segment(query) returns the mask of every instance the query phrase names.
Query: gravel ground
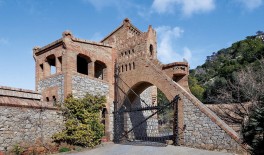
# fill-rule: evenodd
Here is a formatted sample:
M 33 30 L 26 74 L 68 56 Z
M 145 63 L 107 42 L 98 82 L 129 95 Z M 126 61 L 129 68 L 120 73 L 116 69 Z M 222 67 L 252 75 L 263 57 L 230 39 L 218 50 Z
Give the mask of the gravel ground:
M 104 143 L 106 144 L 102 144 L 102 146 L 92 149 L 88 150 L 84 150 L 80 152 L 68 153 L 71 155 L 232 155 L 231 153 L 221 152 L 203 150 L 199 149 L 191 148 L 180 146 L 175 146 L 169 145 L 165 147 L 145 146 L 125 145 L 109 143 Z

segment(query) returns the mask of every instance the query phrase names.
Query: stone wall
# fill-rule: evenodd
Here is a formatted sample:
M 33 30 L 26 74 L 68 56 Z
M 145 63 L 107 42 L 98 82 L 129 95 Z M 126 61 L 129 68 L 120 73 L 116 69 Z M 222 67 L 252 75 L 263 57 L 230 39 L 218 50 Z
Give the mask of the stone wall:
M 64 96 L 64 75 L 62 74 L 59 75 L 51 76 L 50 77 L 39 81 L 37 85 L 37 91 L 41 93 L 49 93 L 53 92 L 49 90 L 47 91 L 45 91 L 45 89 L 50 88 L 56 88 L 56 90 L 55 94 L 48 94 L 42 95 L 45 97 L 46 96 L 44 95 L 49 96 L 53 96 L 53 95 L 57 96 L 57 101 L 62 102 L 63 102 Z M 44 97 L 44 100 L 46 99 Z
M 44 145 L 47 143 L 51 142 L 51 136 L 62 129 L 64 125 L 63 120 L 62 112 L 57 109 L 51 102 L 40 101 L 41 96 L 39 93 L 34 91 L 8 87 L 4 87 L 0 86 L 0 151 L 4 151 L 6 146 L 7 150 L 11 150 L 15 144 L 21 144 L 30 146 L 35 145 Z
M 92 95 L 106 95 L 106 97 L 108 97 L 109 89 L 109 84 L 101 80 L 97 79 L 88 78 L 88 76 L 82 75 L 74 75 L 72 79 L 72 93 L 74 97 L 82 98 L 83 97 L 88 93 L 89 93 Z
M 11 150 L 14 145 L 22 143 L 24 145 L 34 145 L 38 143 L 42 143 L 45 144 L 51 141 L 51 136 L 55 133 L 61 131 L 63 124 L 63 117 L 60 111 L 56 110 L 52 110 L 43 108 L 39 109 L 33 108 L 26 108 L 16 107 L 4 106 L 0 106 L 0 150 L 3 151 L 7 146 L 7 150 Z
M 233 152 L 239 150 L 241 150 L 240 145 L 234 140 L 222 129 L 207 116 L 199 110 L 197 106 L 196 106 L 189 100 L 184 96 L 183 99 L 183 103 L 184 123 L 186 126 L 184 133 L 184 142 L 186 146 L 201 148 L 209 150 L 225 150 Z

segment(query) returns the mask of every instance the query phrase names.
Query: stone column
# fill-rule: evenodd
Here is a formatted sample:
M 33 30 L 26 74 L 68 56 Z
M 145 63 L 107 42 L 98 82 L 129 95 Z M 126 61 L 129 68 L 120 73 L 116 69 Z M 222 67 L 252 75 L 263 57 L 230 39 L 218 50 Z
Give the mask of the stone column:
M 50 72 L 51 68 L 47 60 L 45 60 L 43 64 L 44 74 L 44 78 L 48 76 L 50 76 Z
M 101 78 L 105 81 L 108 81 L 107 76 L 107 67 L 103 69 L 103 73 L 102 77 L 104 78 Z
M 95 68 L 95 64 L 94 66 L 95 61 L 91 59 L 91 62 L 88 63 L 88 74 L 90 77 L 94 77 L 95 75 L 94 74 Z
M 54 58 L 57 60 L 55 60 L 56 64 L 56 73 L 60 73 L 62 70 L 62 64 L 60 63 L 62 63 L 59 58 L 59 57 Z M 60 56 L 60 58 L 61 58 L 61 57 Z

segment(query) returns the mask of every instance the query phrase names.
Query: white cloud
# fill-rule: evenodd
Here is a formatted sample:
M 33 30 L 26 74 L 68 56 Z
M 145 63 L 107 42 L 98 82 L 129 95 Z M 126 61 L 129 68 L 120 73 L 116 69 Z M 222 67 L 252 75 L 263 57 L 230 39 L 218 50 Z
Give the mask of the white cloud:
M 263 1 L 264 0 L 235 0 L 242 5 L 244 7 L 249 10 L 252 10 L 257 8 L 261 6 Z
M 4 38 L 0 38 L 0 45 L 3 44 L 1 45 L 5 45 L 9 44 L 9 41 L 8 40 Z
M 156 12 L 161 13 L 169 12 L 173 12 L 173 9 L 174 5 L 179 4 L 179 0 L 154 0 L 152 6 L 152 7 Z
M 168 63 L 176 61 L 183 61 L 183 58 L 187 60 L 188 61 L 190 61 L 192 55 L 190 49 L 186 47 L 183 48 L 183 52 L 181 53 L 175 51 L 175 47 L 174 45 L 178 38 L 180 38 L 184 31 L 184 30 L 179 27 L 176 27 L 172 28 L 168 26 L 161 26 L 157 28 L 156 29 L 156 30 L 158 34 L 158 57 L 160 61 L 164 63 Z
M 152 7 L 156 12 L 161 13 L 171 13 L 180 8 L 182 13 L 186 16 L 190 16 L 195 13 L 206 12 L 208 12 L 214 10 L 215 6 L 215 4 L 214 0 L 154 0 L 152 6 Z

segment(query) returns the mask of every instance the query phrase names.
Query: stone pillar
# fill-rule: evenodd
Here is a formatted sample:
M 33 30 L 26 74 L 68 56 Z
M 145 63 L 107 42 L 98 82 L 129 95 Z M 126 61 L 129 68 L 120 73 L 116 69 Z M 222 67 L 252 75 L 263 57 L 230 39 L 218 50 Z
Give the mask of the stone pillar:
M 37 79 L 39 80 L 43 79 L 44 75 L 44 64 L 42 64 L 36 63 L 36 71 L 38 76 Z
M 54 58 L 57 60 L 55 60 L 56 64 L 56 73 L 60 73 L 62 70 L 62 64 L 60 63 L 62 63 L 59 58 L 59 57 Z M 61 57 L 60 56 L 60 58 L 61 58 Z
M 181 95 L 179 100 L 178 101 L 178 145 L 184 145 L 184 132 L 185 128 L 184 121 L 183 106 L 183 96 Z
M 103 76 L 102 74 L 103 78 L 101 78 L 105 81 L 108 81 L 107 74 L 108 76 L 107 71 L 107 67 L 103 69 Z
M 70 94 L 72 94 L 72 77 L 75 72 L 76 74 L 77 66 L 77 54 L 72 51 L 68 50 L 69 51 L 66 51 L 62 58 L 63 70 L 65 76 L 64 81 L 65 81 L 64 86 L 64 98 L 65 98 Z
M 95 61 L 93 60 L 92 59 L 90 63 L 88 63 L 88 74 L 90 77 L 94 77 L 95 65 L 94 66 Z
M 50 76 L 50 71 L 51 69 L 49 64 L 47 60 L 45 60 L 43 64 L 44 74 L 44 78 L 48 76 Z

